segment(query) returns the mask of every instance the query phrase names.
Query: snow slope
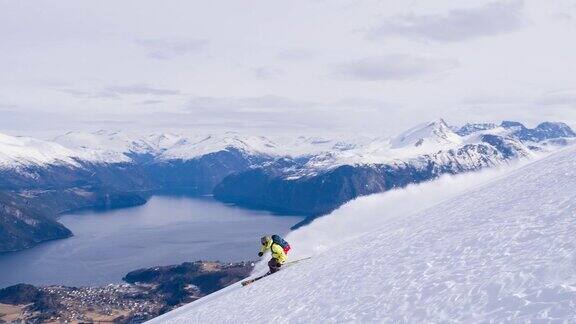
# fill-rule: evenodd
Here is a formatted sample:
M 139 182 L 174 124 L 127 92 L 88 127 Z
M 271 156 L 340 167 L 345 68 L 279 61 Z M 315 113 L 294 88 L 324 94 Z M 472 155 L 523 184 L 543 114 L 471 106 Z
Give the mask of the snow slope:
M 72 158 L 76 156 L 75 152 L 56 143 L 36 139 L 27 137 L 18 137 L 6 135 L 0 133 L 0 168 L 10 168 L 32 164 L 36 165 L 59 164 L 65 164 L 76 165 L 76 161 Z
M 571 147 L 512 172 L 413 214 L 387 216 L 383 212 L 387 206 L 377 204 L 389 202 L 388 193 L 352 202 L 334 213 L 347 213 L 350 218 L 360 210 L 357 206 L 368 202 L 373 207 L 363 210 L 378 219 L 378 225 L 346 241 L 250 286 L 241 287 L 237 284 L 164 315 L 152 321 L 160 323 L 258 323 L 378 322 L 401 323 L 430 322 L 522 322 L 538 320 L 572 322 L 576 319 L 576 148 Z M 314 236 L 296 234 L 290 240 L 296 252 L 300 244 L 314 244 Z M 334 224 L 323 225 L 316 222 L 310 226 L 322 226 L 329 232 Z

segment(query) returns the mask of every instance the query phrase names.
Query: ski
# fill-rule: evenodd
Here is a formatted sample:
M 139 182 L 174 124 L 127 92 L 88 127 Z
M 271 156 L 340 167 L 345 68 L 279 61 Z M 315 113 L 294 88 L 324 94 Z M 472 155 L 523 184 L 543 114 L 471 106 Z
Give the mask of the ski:
M 256 277 L 255 278 L 243 281 L 241 283 L 242 286 L 245 286 L 261 279 L 271 274 L 273 274 L 269 272 L 266 273 L 266 274 Z M 296 263 L 301 261 L 310 259 L 312 257 L 308 257 L 288 262 L 283 266 L 285 267 Z
M 295 263 L 306 260 L 311 259 L 311 257 L 304 257 L 306 258 L 302 258 L 297 260 L 287 262 L 286 265 L 294 264 Z
M 246 286 L 247 285 L 263 278 L 271 274 L 270 272 L 269 272 L 265 274 L 255 278 L 247 280 L 241 282 L 242 286 Z

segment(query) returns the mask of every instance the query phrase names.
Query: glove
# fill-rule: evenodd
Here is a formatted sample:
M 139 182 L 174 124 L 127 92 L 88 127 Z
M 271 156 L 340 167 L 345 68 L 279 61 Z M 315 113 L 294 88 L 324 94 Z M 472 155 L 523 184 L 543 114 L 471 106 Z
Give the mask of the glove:
M 259 252 L 258 255 L 260 257 L 262 257 L 264 253 L 263 252 Z
M 279 268 L 283 265 L 279 262 L 277 262 L 276 266 Z

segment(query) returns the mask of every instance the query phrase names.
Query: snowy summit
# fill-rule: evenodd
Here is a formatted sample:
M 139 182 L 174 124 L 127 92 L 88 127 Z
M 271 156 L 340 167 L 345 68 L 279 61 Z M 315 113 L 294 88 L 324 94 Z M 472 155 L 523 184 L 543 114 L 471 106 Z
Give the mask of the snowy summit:
M 411 147 L 434 146 L 439 146 L 443 147 L 447 145 L 456 145 L 462 142 L 460 136 L 453 132 L 443 119 L 440 119 L 435 121 L 419 125 L 406 131 L 391 140 L 391 148 L 395 149 Z

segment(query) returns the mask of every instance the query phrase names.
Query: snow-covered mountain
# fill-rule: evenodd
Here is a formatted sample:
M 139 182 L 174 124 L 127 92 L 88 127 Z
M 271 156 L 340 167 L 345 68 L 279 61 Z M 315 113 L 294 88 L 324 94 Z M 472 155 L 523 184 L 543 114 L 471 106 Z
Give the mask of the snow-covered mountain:
M 0 206 L 10 211 L 0 217 L 3 224 L 14 224 L 18 213 L 28 215 L 57 234 L 70 235 L 50 220 L 60 213 L 71 209 L 94 207 L 102 208 L 125 207 L 144 203 L 148 194 L 160 191 L 181 192 L 203 195 L 213 194 L 217 199 L 240 205 L 309 216 L 308 221 L 331 211 L 354 198 L 434 179 L 443 174 L 455 174 L 508 164 L 514 161 L 532 157 L 541 152 L 549 152 L 570 143 L 576 135 L 569 127 L 561 123 L 543 123 L 532 129 L 514 121 L 500 124 L 467 125 L 462 128 L 449 127 L 444 120 L 437 120 L 414 128 L 394 138 L 373 138 L 331 139 L 316 137 L 269 138 L 260 136 L 245 136 L 235 133 L 188 135 L 167 133 L 159 134 L 139 134 L 120 131 L 70 132 L 49 141 L 0 134 L 0 193 Z M 46 238 L 30 226 L 5 226 L 0 227 L 0 252 L 27 247 Z
M 550 145 L 567 145 L 567 139 L 576 137 L 575 133 L 565 124 L 545 122 L 530 130 L 520 123 L 505 121 L 501 125 L 491 124 L 468 124 L 460 128 L 449 126 L 443 119 L 434 121 L 416 126 L 392 138 L 368 138 L 364 137 L 341 139 L 332 139 L 316 137 L 284 137 L 244 136 L 231 132 L 220 134 L 185 135 L 172 133 L 146 134 L 101 130 L 93 133 L 79 132 L 68 132 L 49 141 L 0 134 L 0 166 L 6 168 L 12 165 L 36 165 L 67 164 L 78 167 L 77 161 L 96 163 L 126 163 L 137 162 L 135 157 L 143 155 L 151 157 L 158 161 L 183 160 L 192 160 L 208 154 L 233 149 L 248 155 L 305 160 L 308 168 L 322 170 L 344 165 L 388 163 L 396 161 L 401 161 L 458 149 L 468 144 L 494 142 L 484 136 L 490 135 L 502 138 L 499 142 L 518 141 L 514 145 L 518 149 L 523 149 L 521 144 L 529 147 L 528 151 L 543 150 Z
M 576 148 L 572 147 L 478 186 L 470 187 L 449 199 L 438 199 L 435 205 L 419 210 L 431 194 L 444 190 L 442 185 L 424 184 L 428 191 L 417 186 L 356 200 L 333 213 L 287 236 L 293 248 L 292 260 L 306 255 L 302 251 L 322 251 L 311 255 L 312 259 L 297 263 L 246 287 L 236 284 L 155 319 L 150 323 L 262 323 L 279 322 L 302 323 L 347 322 L 372 323 L 400 323 L 547 322 L 570 323 L 576 318 L 576 248 L 574 238 L 576 234 Z M 389 204 L 396 198 L 406 213 L 388 214 Z M 353 231 L 363 226 L 363 231 L 343 239 L 339 232 Z M 325 237 L 331 237 L 331 246 L 325 246 Z M 418 199 L 402 199 L 404 194 Z
M 455 146 L 461 144 L 462 140 L 460 136 L 453 132 L 444 120 L 440 119 L 435 121 L 419 125 L 399 135 L 391 140 L 391 148 L 395 149 L 410 148 L 427 148 L 427 150 L 444 149 L 448 146 Z
M 105 163 L 109 163 L 131 161 L 135 155 L 149 155 L 160 161 L 175 160 L 191 160 L 209 154 L 232 148 L 239 150 L 247 154 L 266 154 L 274 150 L 274 146 L 267 138 L 254 136 L 247 137 L 232 133 L 217 135 L 185 136 L 178 134 L 167 133 L 143 135 L 114 131 L 101 130 L 93 133 L 71 132 L 55 138 L 56 142 L 70 149 L 78 151 L 78 157 L 93 157 L 92 161 L 99 161 Z
M 390 140 L 381 138 L 359 141 L 343 150 L 329 149 L 329 145 L 324 144 L 325 150 L 309 155 L 292 157 L 286 156 L 226 177 L 213 191 L 217 199 L 246 206 L 310 216 L 308 220 L 330 212 L 351 199 L 437 178 L 443 174 L 456 174 L 507 165 L 521 159 L 533 158 L 538 154 L 550 152 L 573 141 L 576 136 L 564 123 L 542 123 L 532 130 L 516 122 L 504 122 L 500 125 L 488 124 L 469 124 L 455 131 L 442 120 L 420 125 Z
M 74 158 L 76 153 L 72 150 L 66 148 L 53 142 L 45 141 L 27 137 L 17 137 L 0 134 L 0 169 L 2 169 L 30 164 L 42 165 L 57 164 L 63 164 L 76 165 Z

